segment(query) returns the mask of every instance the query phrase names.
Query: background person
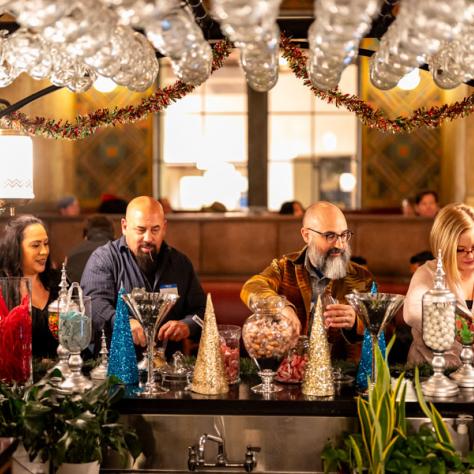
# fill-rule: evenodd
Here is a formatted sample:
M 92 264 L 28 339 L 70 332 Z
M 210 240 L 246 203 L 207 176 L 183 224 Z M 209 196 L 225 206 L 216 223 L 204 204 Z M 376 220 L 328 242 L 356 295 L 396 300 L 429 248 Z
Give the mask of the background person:
M 165 214 L 168 214 L 173 212 L 173 209 L 169 200 L 167 197 L 162 197 L 157 200 L 159 201 L 162 206 Z
M 222 203 L 218 201 L 214 201 L 213 203 L 207 206 L 203 206 L 201 209 L 201 212 L 214 212 L 218 213 L 222 212 L 223 213 L 227 212 L 227 210 L 226 206 Z
M 274 295 L 284 295 L 290 303 L 283 311 L 292 321 L 298 333 L 307 334 L 311 323 L 313 309 L 319 295 L 324 293 L 329 294 L 338 300 L 338 304 L 328 305 L 324 313 L 325 321 L 329 328 L 328 338 L 333 344 L 333 352 L 335 356 L 342 358 L 348 357 L 358 362 L 359 350 L 344 341 L 357 341 L 363 333 L 363 323 L 357 319 L 354 309 L 345 300 L 344 296 L 355 289 L 361 292 L 369 291 L 373 278 L 368 270 L 350 261 L 351 252 L 349 243 L 352 233 L 347 227 L 346 219 L 340 209 L 328 202 L 318 202 L 307 209 L 304 216 L 301 234 L 306 245 L 302 250 L 274 259 L 269 266 L 259 274 L 252 277 L 244 284 L 241 293 L 241 299 L 248 306 L 253 295 L 264 297 Z
M 438 195 L 435 191 L 431 190 L 426 190 L 417 194 L 415 201 L 415 209 L 416 215 L 423 217 L 434 218 L 437 214 L 439 210 L 439 204 Z
M 409 217 L 416 216 L 415 206 L 416 204 L 415 199 L 411 197 L 407 197 L 402 200 L 401 205 L 401 209 L 402 215 Z
M 303 206 L 300 201 L 293 200 L 295 201 L 289 201 L 283 202 L 278 213 L 281 215 L 293 215 L 297 217 L 303 217 L 305 211 Z
M 93 320 L 97 338 L 104 326 L 109 337 L 115 313 L 117 295 L 122 286 L 128 292 L 137 287 L 156 292 L 161 290 L 179 293 L 179 298 L 167 317 L 167 321 L 160 328 L 158 334 L 159 339 L 167 339 L 173 342 L 167 345 L 167 353 L 171 354 L 178 349 L 182 350 L 180 342 L 189 337 L 197 340 L 201 332 L 199 327 L 191 318 L 196 314 L 203 317 L 205 309 L 205 295 L 190 260 L 185 255 L 166 243 L 165 238 L 167 224 L 161 204 L 153 198 L 146 196 L 141 196 L 132 200 L 127 207 L 126 216 L 121 222 L 123 237 L 97 248 L 92 254 L 87 263 L 82 276 L 81 285 L 85 294 L 92 297 Z M 144 333 L 138 321 L 132 318 L 130 322 L 134 343 L 142 346 L 146 345 Z
M 446 275 L 447 287 L 455 294 L 457 302 L 456 313 L 464 317 L 468 321 L 472 321 L 473 317 L 472 304 L 474 288 L 474 208 L 463 204 L 451 204 L 441 209 L 434 222 L 430 236 L 430 245 L 434 255 L 441 248 L 444 271 Z M 433 287 L 436 268 L 436 260 L 430 260 L 418 268 L 412 277 L 405 301 L 403 314 L 405 321 L 412 329 L 413 341 L 408 356 L 408 363 L 417 365 L 426 362 L 430 362 L 433 356 L 432 351 L 424 344 L 422 336 L 422 298 L 424 293 Z M 451 349 L 445 352 L 446 361 L 449 366 L 456 366 L 460 365 L 459 355 L 462 347 L 460 343 L 456 341 Z
M 58 297 L 60 274 L 51 267 L 49 240 L 45 226 L 41 220 L 31 215 L 22 215 L 11 220 L 5 225 L 4 234 L 0 243 L 0 276 L 15 277 L 27 277 L 31 278 L 32 328 L 32 344 L 33 356 L 55 358 L 58 343 L 48 328 L 48 305 Z
M 427 250 L 420 252 L 412 256 L 409 261 L 410 267 L 410 274 L 414 274 L 417 269 L 427 261 L 432 260 L 434 260 L 434 257 L 431 251 Z
M 63 197 L 58 201 L 57 206 L 59 213 L 63 216 L 79 216 L 81 211 L 79 202 L 74 195 L 69 195 Z
M 66 267 L 69 280 L 75 282 L 79 282 L 88 259 L 94 250 L 98 247 L 105 244 L 109 241 L 114 240 L 114 229 L 113 222 L 105 216 L 98 215 L 94 215 L 87 218 L 83 232 L 84 240 L 70 251 L 67 257 Z
M 98 213 L 107 214 L 119 214 L 124 215 L 126 211 L 127 205 L 128 204 L 126 200 L 117 196 L 112 194 L 105 193 L 101 195 L 101 199 L 97 211 Z

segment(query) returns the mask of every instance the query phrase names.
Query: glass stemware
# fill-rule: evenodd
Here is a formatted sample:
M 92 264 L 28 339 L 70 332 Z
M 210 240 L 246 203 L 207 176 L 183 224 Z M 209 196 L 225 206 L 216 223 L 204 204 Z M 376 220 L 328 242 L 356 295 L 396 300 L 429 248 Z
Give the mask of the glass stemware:
M 81 351 L 87 348 L 90 342 L 92 329 L 91 317 L 92 313 L 91 308 L 91 296 L 82 296 L 82 290 L 77 282 L 74 282 L 69 289 L 67 304 L 65 312 L 60 312 L 59 323 L 59 340 L 61 345 L 70 352 L 69 361 L 69 367 L 71 372 L 59 386 L 60 389 L 66 392 L 84 392 L 92 387 L 92 382 L 82 374 L 82 369 L 83 361 L 81 355 Z M 78 291 L 78 295 L 73 295 L 73 292 L 76 287 Z
M 374 384 L 376 379 L 375 349 L 378 345 L 378 338 L 388 322 L 392 319 L 403 303 L 404 299 L 404 295 L 385 293 L 362 293 L 354 292 L 345 296 L 346 299 L 360 317 L 371 336 L 372 344 L 372 379 L 371 383 Z
M 158 385 L 154 380 L 154 355 L 156 332 L 166 316 L 172 308 L 179 297 L 177 294 L 154 292 L 148 292 L 143 289 L 138 288 L 134 288 L 131 293 L 123 295 L 124 300 L 136 318 L 140 323 L 144 331 L 147 345 L 147 365 L 148 369 L 147 380 L 145 388 L 139 395 L 145 397 L 151 397 L 165 393 L 169 390 Z
M 243 325 L 242 336 L 246 350 L 257 366 L 262 383 L 251 388 L 253 392 L 267 395 L 283 390 L 280 386 L 274 384 L 273 380 L 280 362 L 287 352 L 296 342 L 295 332 L 289 318 L 282 313 L 286 305 L 286 298 L 278 296 L 272 296 L 265 298 L 252 298 L 250 306 L 255 313 L 249 317 Z

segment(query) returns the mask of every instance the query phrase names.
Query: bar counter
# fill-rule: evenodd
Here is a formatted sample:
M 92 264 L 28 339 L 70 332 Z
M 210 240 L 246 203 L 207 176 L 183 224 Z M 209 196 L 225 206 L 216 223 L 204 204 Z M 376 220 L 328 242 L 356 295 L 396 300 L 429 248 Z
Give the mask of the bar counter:
M 119 411 L 124 414 L 186 414 L 219 415 L 296 416 L 344 416 L 355 417 L 357 413 L 356 402 L 355 398 L 358 394 L 354 384 L 336 384 L 336 393 L 334 397 L 313 397 L 302 394 L 300 384 L 279 384 L 284 390 L 271 395 L 269 399 L 264 399 L 262 395 L 253 393 L 249 387 L 259 383 L 258 378 L 250 377 L 238 384 L 231 385 L 227 394 L 211 396 L 198 394 L 184 389 L 184 385 L 177 390 L 172 390 L 155 398 L 141 398 L 135 394 L 136 388 L 129 389 L 126 396 L 119 404 Z M 426 397 L 426 401 L 433 401 L 443 416 L 448 417 L 455 416 L 460 413 L 471 413 L 474 400 L 474 389 L 462 389 L 458 396 L 447 399 L 433 399 Z M 407 398 L 406 405 L 407 416 L 414 417 L 424 416 L 417 401 L 413 398 Z
M 354 432 L 358 431 L 356 400 L 357 393 L 353 384 L 336 386 L 336 393 L 334 397 L 322 399 L 303 395 L 299 385 L 283 384 L 283 390 L 267 399 L 249 390 L 258 380 L 252 377 L 230 387 L 228 394 L 216 396 L 206 396 L 184 390 L 184 386 L 155 398 L 140 398 L 130 392 L 120 402 L 118 407 L 122 415 L 122 420 L 135 428 L 143 444 L 144 455 L 123 471 L 115 459 L 107 459 L 100 469 L 105 472 L 132 472 L 181 473 L 189 472 L 190 464 L 198 472 L 245 472 L 244 465 L 249 446 L 260 449 L 255 454 L 256 463 L 251 472 L 260 473 L 297 474 L 322 472 L 321 452 L 328 440 L 338 440 L 344 432 Z M 458 414 L 471 414 L 474 400 L 474 391 L 463 390 L 460 395 L 450 400 L 436 400 L 435 404 L 449 426 L 455 426 Z M 416 400 L 411 398 L 406 404 L 407 420 L 416 428 L 427 421 Z M 225 453 L 226 462 L 240 467 L 217 466 L 219 443 L 215 442 L 216 437 L 223 440 L 221 448 Z M 198 466 L 194 464 L 199 445 L 204 439 L 205 445 L 205 465 Z

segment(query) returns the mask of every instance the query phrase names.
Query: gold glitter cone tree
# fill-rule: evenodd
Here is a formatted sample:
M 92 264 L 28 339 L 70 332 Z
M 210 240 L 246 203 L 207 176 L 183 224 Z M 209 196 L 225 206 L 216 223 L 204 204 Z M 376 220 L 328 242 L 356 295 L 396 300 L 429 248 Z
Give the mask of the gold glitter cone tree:
M 200 394 L 213 395 L 227 393 L 229 389 L 227 381 L 226 381 L 224 364 L 220 350 L 220 341 L 214 309 L 210 293 L 208 293 L 203 326 L 193 378 L 191 390 Z
M 318 297 L 310 336 L 308 360 L 305 371 L 302 387 L 302 393 L 306 395 L 315 396 L 332 396 L 335 392 L 329 345 L 328 343 L 326 330 L 323 323 L 321 298 Z

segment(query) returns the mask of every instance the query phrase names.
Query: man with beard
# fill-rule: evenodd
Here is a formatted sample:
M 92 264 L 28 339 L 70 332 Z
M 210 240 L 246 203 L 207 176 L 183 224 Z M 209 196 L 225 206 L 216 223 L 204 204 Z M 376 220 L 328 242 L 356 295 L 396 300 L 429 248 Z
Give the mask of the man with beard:
M 323 315 L 328 332 L 329 342 L 333 343 L 333 356 L 358 360 L 358 349 L 350 344 L 338 344 L 338 342 L 356 342 L 363 333 L 363 324 L 358 319 L 352 307 L 345 301 L 344 296 L 354 290 L 365 292 L 371 290 L 372 276 L 368 270 L 357 264 L 350 261 L 351 252 L 349 242 L 353 234 L 348 228 L 346 220 L 340 209 L 328 202 L 318 202 L 307 209 L 304 215 L 301 233 L 306 245 L 301 251 L 285 255 L 278 259 L 274 259 L 270 265 L 259 274 L 252 277 L 245 283 L 241 291 L 241 299 L 249 306 L 252 296 L 263 297 L 274 295 L 281 295 L 287 298 L 288 304 L 283 311 L 289 316 L 297 332 L 307 334 L 311 327 L 315 304 L 319 295 L 330 295 L 338 301 L 336 304 L 327 304 Z
M 87 262 L 81 281 L 84 294 L 92 297 L 93 322 L 96 338 L 104 327 L 109 338 L 114 319 L 118 293 L 122 287 L 128 292 L 137 287 L 156 292 L 162 291 L 179 293 L 179 298 L 167 317 L 167 321 L 159 328 L 158 339 L 172 341 L 167 348 L 167 355 L 181 348 L 179 342 L 189 337 L 197 339 L 200 333 L 200 328 L 191 318 L 196 314 L 203 317 L 205 309 L 205 296 L 191 262 L 186 256 L 170 246 L 164 241 L 167 223 L 161 204 L 153 198 L 146 196 L 141 196 L 132 200 L 127 206 L 126 217 L 121 219 L 122 237 L 97 248 Z M 134 343 L 144 347 L 146 343 L 144 333 L 138 321 L 132 318 L 130 322 Z

